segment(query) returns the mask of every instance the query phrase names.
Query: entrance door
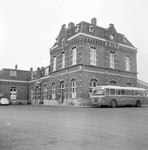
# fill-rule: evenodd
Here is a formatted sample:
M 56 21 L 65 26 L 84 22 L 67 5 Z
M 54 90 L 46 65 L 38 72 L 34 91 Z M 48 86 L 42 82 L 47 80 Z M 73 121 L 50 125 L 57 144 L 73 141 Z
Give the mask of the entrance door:
M 10 86 L 10 99 L 12 100 L 16 100 L 17 98 L 17 87 L 12 86 L 11 88 Z
M 36 86 L 35 93 L 35 98 L 36 100 L 40 100 L 41 98 L 41 87 L 40 86 Z

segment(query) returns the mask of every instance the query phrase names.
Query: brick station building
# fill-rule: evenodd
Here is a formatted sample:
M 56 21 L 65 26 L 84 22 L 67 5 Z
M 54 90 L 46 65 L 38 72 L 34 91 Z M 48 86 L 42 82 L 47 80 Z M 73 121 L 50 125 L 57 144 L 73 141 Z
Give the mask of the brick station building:
M 63 24 L 59 33 L 53 46 L 49 49 L 50 57 L 50 66 L 39 68 L 34 71 L 31 69 L 27 71 L 18 70 L 17 67 L 14 69 L 2 69 L 0 72 L 0 94 L 8 98 L 13 98 L 25 100 L 31 100 L 33 104 L 39 104 L 42 100 L 44 104 L 77 105 L 85 105 L 89 104 L 92 88 L 101 85 L 110 85 L 129 86 L 138 87 L 137 78 L 137 48 L 134 47 L 124 34 L 118 33 L 113 24 L 109 24 L 108 28 L 104 28 L 97 25 L 97 21 L 96 18 L 92 18 L 90 23 L 83 21 L 77 24 L 70 22 L 67 27 Z
M 113 24 L 109 24 L 109 28 L 104 28 L 97 26 L 97 22 L 96 18 L 93 18 L 90 23 L 83 21 L 75 25 L 74 23 L 70 22 L 66 28 L 66 25 L 62 25 L 59 35 L 57 36 L 55 44 L 49 49 L 50 55 L 50 64 L 49 69 L 45 68 L 32 72 L 32 78 L 30 82 L 30 95 L 30 99 L 33 100 L 35 99 L 35 103 L 38 103 L 38 100 L 43 99 L 45 104 L 53 102 L 60 104 L 65 104 L 67 105 L 72 103 L 77 105 L 84 105 L 89 103 L 89 99 L 92 91 L 92 88 L 98 85 L 109 85 L 130 86 L 137 87 L 137 50 L 125 36 L 125 35 L 118 32 L 115 28 Z M 42 77 L 38 72 L 42 72 L 46 72 Z
M 18 100 L 25 103 L 29 100 L 29 87 L 30 73 L 32 72 L 28 71 L 22 70 L 17 69 L 17 65 L 16 64 L 15 69 L 11 69 L 5 68 L 1 70 L 0 71 L 0 98 L 3 97 L 5 97 L 12 101 L 13 101 L 17 102 Z

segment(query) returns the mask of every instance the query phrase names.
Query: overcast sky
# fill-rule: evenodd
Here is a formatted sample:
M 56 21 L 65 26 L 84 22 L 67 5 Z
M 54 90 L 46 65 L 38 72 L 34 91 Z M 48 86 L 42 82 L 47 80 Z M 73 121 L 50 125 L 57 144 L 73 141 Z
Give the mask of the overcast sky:
M 134 46 L 138 48 L 137 59 L 138 74 L 138 78 L 143 81 L 148 82 L 148 0 L 0 0 L 0 70 L 3 68 L 13 68 L 17 63 L 18 69 L 29 70 L 31 66 L 35 71 L 37 67 L 46 66 L 50 64 L 49 54 L 49 50 L 53 45 L 55 41 L 56 36 L 58 35 L 62 25 L 64 24 L 68 25 L 69 22 L 73 22 L 76 24 L 82 21 L 90 22 L 93 17 L 97 17 L 97 25 L 106 28 L 108 27 L 110 23 L 113 23 L 117 31 L 118 32 L 124 34 Z

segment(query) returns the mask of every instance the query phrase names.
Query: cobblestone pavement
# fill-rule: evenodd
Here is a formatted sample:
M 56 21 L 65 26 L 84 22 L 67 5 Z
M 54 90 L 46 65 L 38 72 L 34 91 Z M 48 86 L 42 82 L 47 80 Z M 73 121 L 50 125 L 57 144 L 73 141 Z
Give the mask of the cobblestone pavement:
M 11 105 L 9 106 L 0 106 L 0 150 L 148 150 L 148 106 L 144 106 L 140 108 L 130 107 L 122 107 L 113 109 L 111 108 L 86 108 L 66 107 L 44 106 L 18 105 Z

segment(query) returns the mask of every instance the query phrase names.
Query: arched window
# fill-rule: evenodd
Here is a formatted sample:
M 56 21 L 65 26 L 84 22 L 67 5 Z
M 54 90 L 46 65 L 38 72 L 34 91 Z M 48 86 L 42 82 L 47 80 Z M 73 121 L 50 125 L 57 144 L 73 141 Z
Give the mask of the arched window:
M 76 85 L 76 79 L 72 79 L 71 82 L 71 88 L 72 92 L 71 90 L 72 97 L 71 95 L 72 98 L 76 98 L 76 92 L 77 94 L 76 90 L 77 86 Z
M 46 83 L 43 88 L 43 99 L 46 100 L 47 100 L 47 98 L 48 92 L 47 94 L 48 90 L 47 85 Z
M 65 68 L 65 52 L 62 52 L 61 56 L 62 54 L 62 68 Z
M 110 83 L 110 85 L 117 86 L 117 82 L 115 80 L 111 80 Z
M 56 90 L 55 83 L 52 83 L 51 90 L 52 99 L 55 99 L 56 97 L 56 91 L 55 93 Z

